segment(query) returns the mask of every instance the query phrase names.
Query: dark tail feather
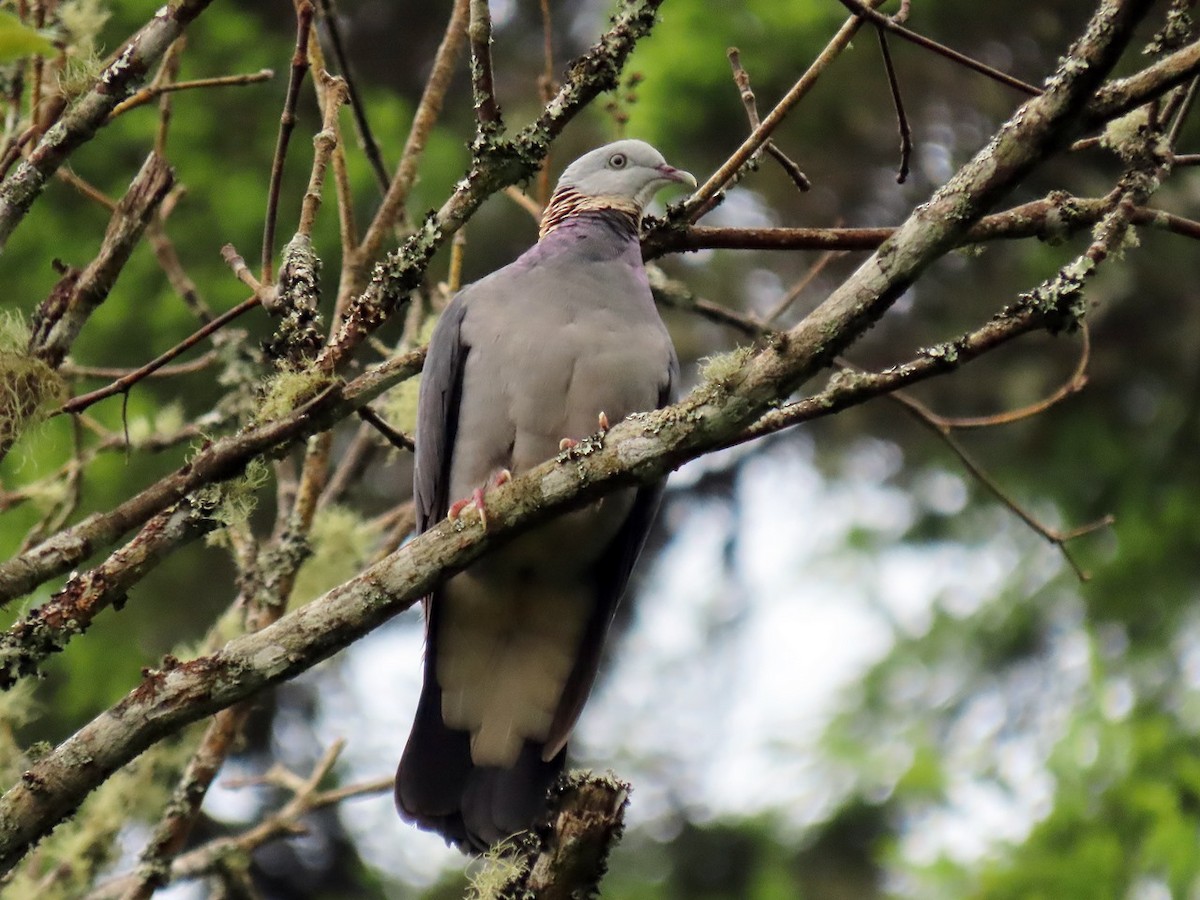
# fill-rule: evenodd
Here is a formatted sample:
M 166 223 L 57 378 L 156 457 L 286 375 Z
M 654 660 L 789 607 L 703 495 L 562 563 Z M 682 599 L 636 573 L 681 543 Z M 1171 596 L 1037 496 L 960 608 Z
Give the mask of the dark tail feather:
M 395 782 L 395 803 L 402 817 L 425 829 L 439 833 L 450 843 L 464 848 L 469 839 L 460 815 L 461 797 L 473 767 L 470 756 L 469 734 L 449 729 L 442 723 L 440 690 L 427 679 L 422 691 L 412 730 L 398 767 Z
M 395 802 L 402 817 L 438 834 L 464 851 L 481 851 L 495 843 L 532 826 L 544 811 L 547 791 L 564 768 L 565 749 L 549 762 L 541 760 L 542 746 L 528 741 L 513 768 L 475 767 L 471 761 L 468 733 L 447 728 L 442 721 L 440 691 L 427 680 L 419 703 L 414 725 L 398 768 L 395 785 Z

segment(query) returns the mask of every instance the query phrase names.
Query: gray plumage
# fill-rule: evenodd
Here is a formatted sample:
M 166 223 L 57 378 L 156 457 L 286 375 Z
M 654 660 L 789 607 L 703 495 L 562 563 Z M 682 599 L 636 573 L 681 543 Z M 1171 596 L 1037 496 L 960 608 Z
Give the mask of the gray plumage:
M 506 469 L 516 475 L 556 455 L 562 438 L 580 439 L 595 432 L 602 412 L 614 424 L 632 412 L 651 410 L 671 402 L 678 374 L 677 357 L 650 295 L 637 235 L 642 209 L 658 189 L 672 182 L 696 184 L 690 174 L 674 169 L 649 144 L 626 139 L 589 152 L 566 169 L 544 214 L 540 242 L 511 264 L 460 291 L 444 312 L 432 336 L 420 390 L 414 487 L 418 534 L 444 517 L 453 502 L 470 496 Z M 397 772 L 395 800 L 402 815 L 465 849 L 481 849 L 532 825 L 543 809 L 547 790 L 563 767 L 566 742 L 593 684 L 606 633 L 658 505 L 662 486 L 622 490 L 528 532 L 449 579 L 425 600 L 427 638 L 424 683 L 414 725 Z

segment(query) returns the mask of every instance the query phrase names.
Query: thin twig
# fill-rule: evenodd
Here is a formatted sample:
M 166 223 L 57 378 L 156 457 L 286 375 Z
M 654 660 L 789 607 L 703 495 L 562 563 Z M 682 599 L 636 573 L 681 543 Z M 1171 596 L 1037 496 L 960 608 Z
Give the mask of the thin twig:
M 167 233 L 163 214 L 168 206 L 166 201 L 158 214 L 148 227 L 146 235 L 160 267 L 165 273 L 170 284 L 196 318 L 202 323 L 209 322 L 215 317 L 201 296 L 195 283 L 185 270 L 172 241 Z
M 297 31 L 290 76 L 279 128 L 276 147 L 272 162 L 264 227 L 261 260 L 261 282 L 269 285 L 273 280 L 274 241 L 283 172 L 290 137 L 296 122 L 295 112 L 299 96 L 300 86 L 308 69 L 308 54 L 307 49 L 314 10 L 310 0 L 298 0 L 296 7 Z
M 313 772 L 320 776 L 303 778 L 277 767 L 259 779 L 227 779 L 221 783 L 228 788 L 252 787 L 261 784 L 282 788 L 293 795 L 288 803 L 239 835 L 215 838 L 181 855 L 173 861 L 164 883 L 176 883 L 205 877 L 217 871 L 231 858 L 244 857 L 270 841 L 306 832 L 303 819 L 313 812 L 356 798 L 391 791 L 395 776 L 389 775 L 323 791 L 315 789 L 333 768 L 328 751 L 318 762 Z M 128 889 L 135 876 L 127 875 L 101 885 L 86 896 L 85 900 L 118 900 Z
M 540 222 L 543 212 L 543 205 L 514 185 L 510 185 L 503 189 L 503 194 L 515 203 L 532 217 L 535 222 Z
M 230 242 L 221 247 L 222 258 L 231 269 L 236 278 L 248 287 L 259 297 L 265 293 L 265 286 L 251 273 L 245 260 Z
M 320 20 L 324 26 L 324 32 L 328 37 L 330 48 L 339 72 L 346 83 L 354 123 L 360 145 L 379 186 L 381 195 L 386 195 L 390 179 L 381 151 L 372 131 L 367 118 L 365 105 L 357 88 L 350 59 L 344 47 L 335 0 L 318 0 L 317 5 Z
M 59 370 L 64 376 L 82 378 L 111 379 L 122 378 L 133 374 L 138 369 L 80 365 L 66 361 Z M 198 372 L 211 365 L 217 358 L 217 351 L 209 351 L 192 362 L 163 366 L 142 377 L 166 378 Z
M 895 112 L 900 140 L 900 161 L 896 181 L 900 184 L 905 183 L 908 175 L 913 144 L 911 130 L 905 110 L 899 84 L 885 31 L 877 27 L 876 31 Z
M 884 30 L 889 31 L 910 42 L 922 47 L 1007 86 L 1011 87 L 1029 96 L 1038 96 L 1042 94 L 1042 90 L 911 30 L 902 25 L 898 19 L 881 14 L 862 0 L 840 0 L 848 9 Z
M 451 254 L 447 277 L 447 288 L 451 294 L 456 293 L 460 290 L 462 283 L 463 262 L 467 240 L 466 235 L 466 228 L 461 228 L 455 235 L 451 242 Z
M 802 76 L 718 170 L 711 175 L 688 199 L 673 210 L 674 217 L 693 222 L 714 206 L 716 195 L 733 179 L 778 127 L 797 103 L 808 93 L 835 58 L 847 48 L 861 27 L 863 20 L 858 16 L 852 16 L 842 26 Z M 886 0 L 868 0 L 874 6 L 880 5 Z
M 778 319 L 830 263 L 844 255 L 842 251 L 830 250 L 822 254 L 812 265 L 802 278 L 797 281 L 786 293 L 777 304 L 762 319 L 763 326 L 769 326 Z
M 56 414 L 78 413 L 97 402 L 119 393 L 126 393 L 133 385 L 156 372 L 169 362 L 224 326 L 229 322 L 261 304 L 260 297 L 256 294 L 206 324 L 184 340 L 145 365 L 117 379 L 105 387 L 73 398 L 62 405 Z
M 963 465 L 980 484 L 1027 525 L 1033 531 L 1055 546 L 1081 582 L 1090 580 L 1090 574 L 1080 566 L 1066 545 L 1071 540 L 1110 526 L 1115 520 L 1111 514 L 1090 523 L 1065 531 L 1053 528 L 1041 522 L 1009 494 L 969 453 L 947 425 L 939 421 L 939 417 L 914 398 L 902 391 L 895 391 L 887 396 L 902 406 L 921 422 L 933 430 L 958 458 Z
M 181 63 L 182 52 L 186 44 L 186 36 L 181 35 L 170 47 L 164 57 L 151 88 L 164 89 L 173 85 L 178 75 Z M 173 102 L 171 93 L 163 90 L 159 103 L 159 117 L 154 144 L 156 153 L 165 157 L 167 138 L 172 114 Z M 116 113 L 115 109 L 110 118 Z
M 1179 107 L 1165 137 L 1167 144 L 1172 147 L 1176 146 L 1182 128 L 1195 102 L 1200 85 L 1200 78 L 1193 78 L 1180 102 Z M 1178 163 L 1178 156 L 1175 161 Z
M 553 23 L 549 0 L 539 0 L 543 37 L 543 73 L 538 77 L 539 95 L 543 106 L 551 100 L 556 90 L 553 45 Z M 537 195 L 540 205 L 544 205 L 548 202 L 552 187 L 550 177 L 550 154 L 546 156 L 537 177 Z
M 412 452 L 416 446 L 414 441 L 402 432 L 395 429 L 388 423 L 370 406 L 364 406 L 357 411 L 360 418 L 372 426 L 396 449 Z
M 755 96 L 751 86 L 749 77 L 740 60 L 740 51 L 735 46 L 727 49 L 727 55 L 739 93 L 748 118 L 751 130 L 757 129 L 761 124 Z M 811 181 L 794 161 L 789 158 L 771 139 L 762 146 L 764 150 L 776 160 L 801 191 L 811 190 Z
M 264 68 L 257 72 L 165 83 L 146 87 L 141 89 L 115 107 L 108 115 L 111 120 L 133 109 L 148 104 L 158 97 L 170 93 L 188 90 L 230 86 L 241 86 L 260 83 L 270 80 L 275 74 L 273 70 Z
M 55 173 L 55 177 L 72 187 L 83 196 L 112 211 L 116 210 L 117 202 L 100 190 L 79 176 L 68 167 L 61 167 Z
M 323 115 L 322 129 L 313 139 L 315 151 L 308 186 L 303 199 L 297 233 L 311 238 L 316 216 L 322 201 L 322 187 L 329 161 L 339 143 L 338 115 L 342 106 L 348 99 L 345 80 L 320 70 L 315 77 L 322 97 Z
M 151 152 L 111 215 L 100 249 L 95 257 L 82 271 L 72 270 L 66 272 L 49 295 L 39 306 L 30 351 L 53 367 L 60 364 L 91 315 L 108 297 L 117 279 L 157 209 L 173 183 L 174 173 L 163 157 Z
M 990 427 L 1009 424 L 1029 418 L 1045 411 L 1069 397 L 1083 390 L 1087 383 L 1087 371 L 1091 353 L 1090 330 L 1086 322 L 1079 323 L 1082 343 L 1080 357 L 1073 373 L 1060 387 L 1049 396 L 1041 400 L 1017 409 L 987 416 L 969 417 L 946 417 L 934 414 L 939 426 L 957 430 Z
M 353 278 L 343 274 L 339 292 L 355 294 L 361 289 L 367 269 L 380 253 L 385 237 L 404 213 L 406 203 L 429 137 L 440 115 L 446 92 L 450 86 L 459 52 L 465 39 L 469 17 L 469 0 L 455 0 L 441 43 L 435 55 L 433 66 L 415 113 L 395 175 L 380 207 L 365 233 L 360 246 L 353 256 Z

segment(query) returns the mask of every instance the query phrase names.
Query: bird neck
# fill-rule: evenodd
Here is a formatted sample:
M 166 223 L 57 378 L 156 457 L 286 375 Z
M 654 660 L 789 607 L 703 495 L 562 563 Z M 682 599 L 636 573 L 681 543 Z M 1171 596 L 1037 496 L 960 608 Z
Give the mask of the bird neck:
M 620 230 L 627 230 L 630 235 L 636 235 L 640 223 L 641 209 L 635 201 L 629 198 L 609 195 L 589 196 L 581 194 L 572 188 L 557 188 L 543 212 L 539 233 L 539 240 L 544 238 L 567 220 L 586 213 L 596 213 L 610 221 Z

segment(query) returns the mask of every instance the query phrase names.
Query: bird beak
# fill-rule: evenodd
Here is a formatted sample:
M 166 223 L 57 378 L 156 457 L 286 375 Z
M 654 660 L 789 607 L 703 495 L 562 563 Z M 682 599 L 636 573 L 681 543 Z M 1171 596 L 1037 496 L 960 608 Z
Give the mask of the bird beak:
M 687 185 L 694 190 L 697 185 L 697 179 L 690 173 L 665 164 L 657 167 L 657 171 L 667 180 Z

